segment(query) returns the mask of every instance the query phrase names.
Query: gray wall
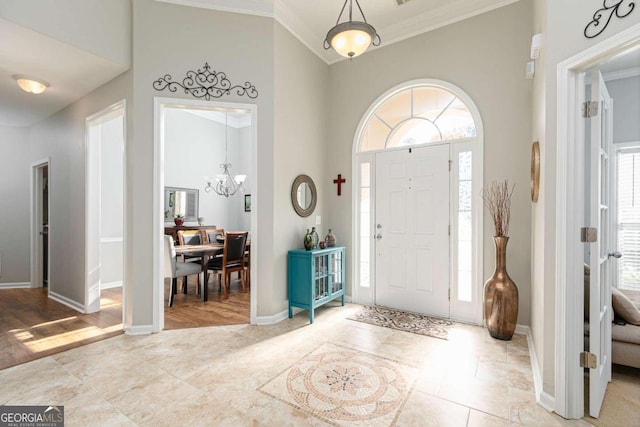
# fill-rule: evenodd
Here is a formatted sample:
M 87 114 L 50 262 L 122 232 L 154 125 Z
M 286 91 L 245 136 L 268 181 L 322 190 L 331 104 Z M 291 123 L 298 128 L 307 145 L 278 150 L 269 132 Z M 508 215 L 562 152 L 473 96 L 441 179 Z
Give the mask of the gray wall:
M 126 279 L 131 284 L 126 291 L 129 302 L 125 316 L 127 324 L 140 326 L 151 325 L 153 320 L 153 237 L 155 232 L 151 219 L 162 214 L 153 210 L 153 144 L 154 126 L 153 107 L 154 97 L 192 98 L 184 93 L 158 92 L 153 89 L 152 82 L 164 74 L 170 74 L 178 81 L 184 77 L 187 71 L 201 68 L 206 61 L 215 71 L 223 71 L 234 84 L 250 81 L 260 92 L 256 99 L 239 96 L 234 92 L 220 101 L 257 104 L 258 110 L 258 175 L 255 179 L 257 195 L 252 202 L 259 212 L 258 225 L 259 240 L 256 248 L 258 274 L 255 279 L 258 302 L 258 315 L 273 315 L 273 260 L 270 256 L 274 245 L 273 219 L 276 212 L 273 202 L 274 184 L 273 170 L 274 160 L 274 19 L 173 5 L 149 0 L 136 0 L 133 4 L 133 64 L 134 98 L 133 114 L 135 125 L 128 153 L 132 162 L 128 166 L 131 185 L 128 192 L 131 210 L 128 216 L 136 227 L 129 230 L 126 246 L 129 255 L 128 264 L 136 267 Z
M 534 126 L 533 139 L 541 142 L 541 190 L 539 200 L 533 211 L 536 236 L 533 251 L 536 257 L 532 259 L 537 272 L 533 279 L 536 299 L 532 312 L 532 330 L 535 350 L 541 363 L 544 391 L 553 397 L 555 393 L 555 293 L 557 285 L 556 280 L 556 166 L 557 140 L 557 65 L 567 59 L 639 23 L 640 15 L 635 11 L 625 19 L 613 18 L 604 32 L 596 38 L 588 39 L 583 36 L 585 25 L 591 21 L 595 11 L 602 7 L 602 0 L 565 0 L 563 1 L 546 1 L 546 7 L 537 8 L 536 19 L 538 25 L 544 29 L 543 62 L 538 64 L 536 78 L 543 81 L 533 84 L 541 84 L 545 90 L 536 90 L 534 97 L 534 118 L 538 118 Z
M 85 304 L 85 281 L 84 277 L 85 247 L 84 231 L 85 223 L 85 118 L 121 100 L 130 98 L 131 73 L 127 72 L 44 121 L 32 127 L 29 136 L 29 163 L 50 156 L 51 160 L 49 169 L 50 197 L 50 251 L 51 275 L 49 282 L 49 291 L 81 305 Z
M 610 95 L 613 100 L 613 139 L 614 143 L 618 143 L 640 141 L 640 75 L 628 78 L 606 81 L 606 85 Z
M 333 125 L 328 121 L 327 110 L 330 106 L 327 88 L 329 83 L 329 67 L 280 25 L 275 26 L 275 104 L 274 191 L 273 196 L 275 209 L 273 250 L 274 280 L 273 294 L 270 309 L 272 315 L 287 309 L 286 260 L 288 250 L 303 247 L 303 239 L 306 229 L 315 225 L 316 216 L 321 216 L 322 223 L 318 226 L 320 235 L 325 235 L 331 225 L 328 216 L 329 207 L 326 203 L 326 195 L 332 191 L 331 181 L 327 181 L 327 165 L 334 162 L 326 132 Z M 298 217 L 291 204 L 290 191 L 294 180 L 300 174 L 306 174 L 313 179 L 317 189 L 318 201 L 315 211 L 307 218 Z
M 14 127 L 0 127 L 0 182 L 0 196 L 3 200 L 0 204 L 0 288 L 5 284 L 27 284 L 30 280 L 30 176 L 31 172 L 30 167 L 32 162 L 40 159 L 33 159 L 30 155 L 28 128 Z
M 131 65 L 131 31 L 130 20 L 131 0 L 110 0 L 106 2 L 101 0 L 0 0 L 0 17 L 11 21 L 40 33 L 90 52 L 116 63 L 127 66 Z
M 343 196 L 337 197 L 334 187 L 327 191 L 324 200 L 327 206 L 328 222 L 348 248 L 353 247 L 351 222 L 352 214 L 352 148 L 357 125 L 368 107 L 385 91 L 403 82 L 421 78 L 439 79 L 455 84 L 468 94 L 478 107 L 484 126 L 484 159 L 485 186 L 495 180 L 507 179 L 516 186 L 512 202 L 511 236 L 507 260 L 509 273 L 519 287 L 520 305 L 518 323 L 528 325 L 530 321 L 530 236 L 529 163 L 531 124 L 531 81 L 525 79 L 524 68 L 528 59 L 531 30 L 531 1 L 522 1 L 373 51 L 351 61 L 342 61 L 330 67 L 327 149 L 327 161 L 323 179 L 328 182 L 340 172 L 347 178 L 347 185 L 343 187 Z M 494 268 L 493 228 L 489 215 L 485 213 L 484 234 L 484 277 L 488 279 Z M 347 251 L 348 260 L 354 255 Z

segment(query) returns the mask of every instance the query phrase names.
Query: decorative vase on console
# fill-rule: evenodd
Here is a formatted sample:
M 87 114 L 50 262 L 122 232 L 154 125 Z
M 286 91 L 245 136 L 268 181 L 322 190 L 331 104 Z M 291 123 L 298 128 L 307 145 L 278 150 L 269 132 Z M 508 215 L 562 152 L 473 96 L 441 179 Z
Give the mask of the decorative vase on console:
M 314 249 L 318 249 L 319 247 L 319 237 L 315 227 L 312 227 L 311 233 L 312 241 L 312 248 Z
M 325 241 L 326 247 L 335 247 L 336 245 L 336 238 L 334 234 L 332 233 L 332 229 L 329 229 L 327 236 L 325 237 Z
M 504 340 L 511 340 L 516 328 L 519 301 L 518 290 L 517 286 L 509 276 L 506 267 L 506 255 L 510 216 L 510 205 L 513 186 L 509 189 L 508 180 L 498 183 L 494 182 L 489 190 L 483 190 L 482 195 L 485 204 L 491 215 L 495 227 L 494 240 L 496 251 L 496 262 L 494 274 L 484 284 L 484 318 L 490 334 L 493 338 Z
M 182 226 L 184 223 L 184 217 L 182 216 L 178 216 L 174 217 L 174 222 L 176 226 Z
M 310 234 L 309 229 L 307 229 L 306 233 L 303 240 L 304 246 L 307 251 L 311 250 L 313 246 L 313 241 L 311 233 Z

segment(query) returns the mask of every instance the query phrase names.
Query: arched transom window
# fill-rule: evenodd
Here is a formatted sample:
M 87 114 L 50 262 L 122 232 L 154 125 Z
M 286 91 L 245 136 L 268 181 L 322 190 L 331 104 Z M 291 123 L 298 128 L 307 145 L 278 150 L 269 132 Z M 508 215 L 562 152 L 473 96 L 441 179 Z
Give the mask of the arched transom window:
M 410 87 L 392 95 L 374 110 L 363 128 L 362 137 L 360 141 L 360 151 L 371 151 L 397 147 L 437 142 L 457 140 L 476 137 L 476 126 L 471 112 L 464 102 L 453 93 L 446 89 L 430 85 Z

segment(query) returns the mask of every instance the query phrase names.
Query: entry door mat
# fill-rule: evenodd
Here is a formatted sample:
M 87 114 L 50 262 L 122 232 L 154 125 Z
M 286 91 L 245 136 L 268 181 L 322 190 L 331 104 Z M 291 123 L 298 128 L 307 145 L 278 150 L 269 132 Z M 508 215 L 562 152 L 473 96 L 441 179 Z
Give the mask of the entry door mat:
M 353 349 L 329 343 L 325 343 L 314 351 L 308 354 L 283 372 L 258 389 L 262 393 L 298 408 L 330 424 L 342 426 L 391 426 L 404 404 L 413 384 L 419 373 L 419 369 L 395 361 Z
M 365 305 L 359 312 L 346 318 L 356 321 L 422 335 L 448 340 L 448 331 L 455 326 L 455 322 L 445 319 L 379 306 L 369 306 Z

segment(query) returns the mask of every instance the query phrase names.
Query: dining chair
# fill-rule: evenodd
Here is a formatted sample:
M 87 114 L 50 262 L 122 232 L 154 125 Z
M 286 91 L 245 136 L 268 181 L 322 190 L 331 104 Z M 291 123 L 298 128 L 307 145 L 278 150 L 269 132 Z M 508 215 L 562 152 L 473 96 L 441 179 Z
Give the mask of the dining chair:
M 227 232 L 225 235 L 222 257 L 216 257 L 210 260 L 207 264 L 207 269 L 216 271 L 220 273 L 221 284 L 224 291 L 224 297 L 228 299 L 228 288 L 230 280 L 230 274 L 234 272 L 240 272 L 242 289 L 244 292 L 246 289 L 245 261 L 245 251 L 248 232 Z
M 177 230 L 178 241 L 180 245 L 199 245 L 203 244 L 203 235 L 200 230 Z M 202 263 L 202 257 L 198 255 L 184 255 L 183 258 L 185 262 L 195 262 Z M 187 279 L 185 276 L 184 280 L 183 293 L 187 294 Z M 198 275 L 196 284 L 197 286 L 197 291 L 199 291 L 200 283 L 200 279 Z
M 224 238 L 224 228 L 207 228 L 203 230 L 205 239 L 205 243 L 220 243 Z
M 194 274 L 199 275 L 202 270 L 201 264 L 199 264 L 177 261 L 175 248 L 172 236 L 166 235 L 164 237 L 164 262 L 165 278 L 171 278 L 170 293 L 168 305 L 170 308 L 173 303 L 173 298 L 177 291 L 177 277 L 184 277 L 186 290 L 186 276 Z

